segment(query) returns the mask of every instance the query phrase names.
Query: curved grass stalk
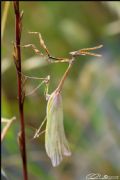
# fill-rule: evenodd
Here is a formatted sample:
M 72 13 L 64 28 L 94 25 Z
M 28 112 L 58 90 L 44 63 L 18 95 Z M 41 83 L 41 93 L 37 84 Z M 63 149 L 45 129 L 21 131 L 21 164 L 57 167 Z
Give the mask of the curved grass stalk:
M 6 1 L 5 4 L 2 17 L 1 26 L 1 39 L 3 39 L 4 32 L 6 24 L 8 13 L 8 12 L 10 5 L 10 1 Z

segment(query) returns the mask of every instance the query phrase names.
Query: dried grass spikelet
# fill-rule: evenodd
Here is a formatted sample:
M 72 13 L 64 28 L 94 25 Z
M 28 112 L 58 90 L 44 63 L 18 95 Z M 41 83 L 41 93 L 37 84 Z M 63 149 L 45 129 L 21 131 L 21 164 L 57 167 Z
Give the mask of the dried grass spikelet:
M 62 160 L 63 158 L 63 156 L 70 156 L 71 154 L 69 147 L 68 142 L 65 135 L 63 121 L 63 111 L 62 102 L 62 98 L 60 93 L 56 91 L 54 91 L 51 95 L 48 101 L 47 106 L 47 122 L 46 127 L 45 140 L 45 144 L 46 152 L 49 157 L 51 160 L 53 166 L 58 166 Z

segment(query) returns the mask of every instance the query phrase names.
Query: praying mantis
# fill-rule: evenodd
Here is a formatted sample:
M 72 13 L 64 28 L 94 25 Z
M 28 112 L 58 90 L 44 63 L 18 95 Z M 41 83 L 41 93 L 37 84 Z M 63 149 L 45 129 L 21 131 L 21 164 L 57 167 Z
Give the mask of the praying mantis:
M 70 52 L 69 53 L 69 58 L 65 58 L 55 57 L 51 55 L 40 33 L 38 32 L 29 32 L 29 34 L 32 34 L 38 36 L 39 42 L 41 46 L 44 50 L 47 56 L 47 59 L 46 59 L 48 63 L 68 63 L 68 66 L 59 83 L 57 87 L 50 96 L 48 93 L 48 87 L 50 79 L 50 78 L 49 74 L 46 78 L 41 78 L 46 85 L 45 96 L 46 96 L 47 104 L 46 116 L 44 120 L 38 129 L 35 133 L 34 138 L 36 138 L 40 136 L 43 132 L 45 132 L 45 146 L 46 152 L 49 157 L 51 160 L 52 164 L 54 167 L 59 165 L 63 159 L 64 156 L 69 156 L 72 154 L 71 153 L 67 139 L 65 135 L 63 123 L 63 115 L 62 98 L 61 93 L 63 86 L 64 83 L 69 73 L 74 61 L 76 60 L 76 57 L 83 55 L 95 56 L 96 57 L 101 57 L 101 55 L 92 52 L 90 51 L 95 50 L 103 47 L 103 45 L 96 46 L 91 48 L 84 48 L 76 51 Z M 35 53 L 41 57 L 45 56 L 39 49 L 38 50 L 34 44 L 28 44 L 26 45 L 21 46 L 27 48 L 32 48 L 32 49 Z M 46 120 L 47 120 L 46 127 L 46 131 L 40 132 L 42 127 Z M 38 86 L 33 92 L 39 88 L 41 86 Z M 39 78 L 35 78 L 34 76 L 34 79 L 41 79 Z

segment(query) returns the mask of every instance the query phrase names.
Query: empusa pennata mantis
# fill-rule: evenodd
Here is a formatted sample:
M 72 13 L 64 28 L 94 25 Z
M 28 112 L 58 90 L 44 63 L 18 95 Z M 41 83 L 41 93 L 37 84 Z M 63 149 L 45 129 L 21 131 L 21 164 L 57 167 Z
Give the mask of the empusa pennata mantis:
M 48 95 L 48 85 L 45 87 L 47 87 L 46 94 L 46 98 L 48 101 L 47 106 L 46 117 L 45 119 L 38 130 L 36 132 L 34 138 L 39 137 L 41 128 L 44 123 L 46 120 L 47 119 L 45 134 L 45 148 L 48 155 L 52 162 L 52 165 L 55 166 L 59 165 L 63 158 L 63 156 L 69 156 L 72 154 L 71 153 L 68 142 L 65 135 L 63 123 L 63 115 L 62 100 L 61 93 L 65 79 L 66 79 L 73 64 L 77 56 L 84 55 L 88 55 L 92 56 L 101 57 L 101 55 L 90 52 L 89 51 L 98 49 L 102 47 L 104 45 L 100 45 L 95 47 L 89 48 L 85 48 L 80 50 L 74 51 L 69 53 L 70 57 L 68 58 L 58 58 L 50 55 L 50 53 L 45 44 L 40 33 L 36 32 L 28 32 L 31 34 L 37 35 L 39 39 L 40 44 L 45 51 L 47 55 L 47 59 L 48 63 L 55 63 L 64 62 L 68 63 L 68 66 L 56 89 L 55 89 L 51 95 Z M 28 44 L 21 47 L 31 47 L 35 53 L 41 56 L 42 57 L 45 55 L 39 51 L 33 44 Z

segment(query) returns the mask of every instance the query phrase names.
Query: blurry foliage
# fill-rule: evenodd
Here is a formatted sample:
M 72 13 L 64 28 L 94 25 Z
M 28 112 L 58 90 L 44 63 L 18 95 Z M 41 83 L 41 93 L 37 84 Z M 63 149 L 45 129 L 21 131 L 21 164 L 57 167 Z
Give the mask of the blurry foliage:
M 78 49 L 102 44 L 105 46 L 99 51 L 103 56 L 101 59 L 81 56 L 77 59 L 64 85 L 64 89 L 62 93 L 64 110 L 64 120 L 65 130 L 71 146 L 72 152 L 72 156 L 63 160 L 59 167 L 53 168 L 50 161 L 45 152 L 44 143 L 44 135 L 33 141 L 32 138 L 37 128 L 43 120 L 46 112 L 46 101 L 44 95 L 44 87 L 41 87 L 33 96 L 26 97 L 25 104 L 25 112 L 27 149 L 29 176 L 29 180 L 33 179 L 37 180 L 41 179 L 46 180 L 72 180 L 85 179 L 86 175 L 90 173 L 98 173 L 110 175 L 120 175 L 120 145 L 119 141 L 120 135 L 120 55 L 119 51 L 120 43 L 120 2 L 97 2 L 93 1 L 83 2 L 32 2 L 20 2 L 20 9 L 24 11 L 22 36 L 21 45 L 33 43 L 41 50 L 38 39 L 26 32 L 31 31 L 37 31 L 41 33 L 52 55 L 60 57 L 67 57 L 69 52 Z M 15 30 L 13 5 L 10 3 L 2 40 L 2 116 L 8 118 L 16 115 L 17 121 L 9 130 L 2 145 L 2 166 L 10 180 L 21 179 L 21 160 L 17 143 L 17 134 L 19 130 L 19 118 L 17 100 L 16 73 L 12 57 L 13 46 L 11 42 L 14 41 L 15 35 L 14 30 Z M 23 70 L 26 75 L 44 77 L 49 74 L 51 77 L 49 94 L 51 93 L 57 85 L 67 66 L 66 64 L 53 64 L 47 65 L 43 60 L 36 56 L 30 48 L 26 49 L 22 48 L 22 64 Z M 32 89 L 40 82 L 32 80 L 28 82 L 28 89 Z M 3 14 L 5 2 L 2 2 L 2 14 Z

